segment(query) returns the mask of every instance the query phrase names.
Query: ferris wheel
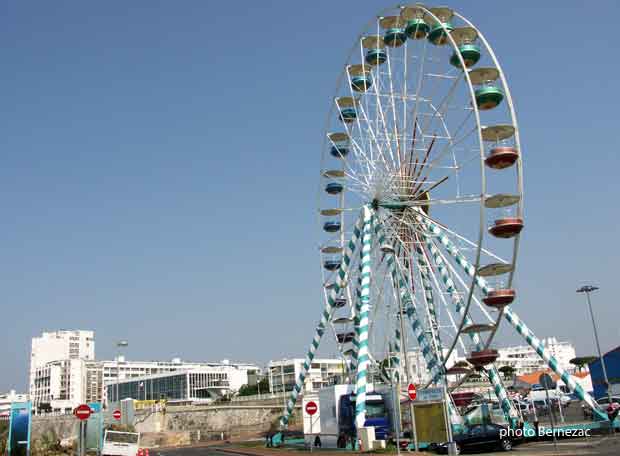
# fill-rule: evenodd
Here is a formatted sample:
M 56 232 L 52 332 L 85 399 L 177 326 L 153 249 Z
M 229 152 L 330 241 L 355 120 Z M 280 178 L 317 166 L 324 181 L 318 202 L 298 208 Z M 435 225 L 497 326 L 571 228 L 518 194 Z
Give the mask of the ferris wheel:
M 433 8 L 419 4 L 385 9 L 361 31 L 340 71 L 336 91 L 327 116 L 322 154 L 318 204 L 321 234 L 320 257 L 325 308 L 281 423 L 286 426 L 319 343 L 324 334 L 333 336 L 341 352 L 357 394 L 356 421 L 364 425 L 366 387 L 372 375 L 386 378 L 385 360 L 398 368 L 408 346 L 418 345 L 430 376 L 423 386 L 441 384 L 453 391 L 473 373 L 485 373 L 509 423 L 515 424 L 518 416 L 493 362 L 499 357 L 494 345 L 500 323 L 506 319 L 576 394 L 598 411 L 592 398 L 563 370 L 541 342 L 511 308 L 518 297 L 514 280 L 521 232 L 524 226 L 523 205 L 522 152 L 516 115 L 506 77 L 486 37 L 466 18 L 448 7 Z M 462 420 L 455 406 L 450 407 L 452 424 Z M 447 383 L 448 376 L 459 374 L 460 381 Z M 463 360 L 456 364 L 451 362 L 457 354 Z

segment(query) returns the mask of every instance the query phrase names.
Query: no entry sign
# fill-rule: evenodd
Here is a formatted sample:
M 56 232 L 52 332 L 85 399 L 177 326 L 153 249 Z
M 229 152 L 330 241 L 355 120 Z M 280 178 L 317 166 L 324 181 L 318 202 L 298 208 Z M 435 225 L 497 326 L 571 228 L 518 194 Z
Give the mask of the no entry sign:
M 90 417 L 91 413 L 91 408 L 86 404 L 80 404 L 74 411 L 74 415 L 80 420 L 86 420 Z
M 119 420 L 121 419 L 121 411 L 117 409 L 116 411 L 115 409 L 112 415 L 114 419 Z
M 416 387 L 413 383 L 409 383 L 407 390 L 407 394 L 408 394 L 410 400 L 415 400 L 417 396 L 417 392 Z
M 305 410 L 307 414 L 311 416 L 315 414 L 318 410 L 318 406 L 314 401 L 310 401 L 306 403 Z

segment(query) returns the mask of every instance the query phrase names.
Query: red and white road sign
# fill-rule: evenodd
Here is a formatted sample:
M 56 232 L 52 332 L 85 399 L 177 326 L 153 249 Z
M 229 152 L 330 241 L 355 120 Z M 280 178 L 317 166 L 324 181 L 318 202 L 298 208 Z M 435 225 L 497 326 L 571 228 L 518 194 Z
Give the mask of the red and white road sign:
M 74 415 L 80 420 L 85 420 L 89 418 L 91 414 L 91 408 L 86 404 L 80 404 L 74 411 Z
M 305 410 L 307 414 L 311 416 L 315 414 L 318 410 L 318 406 L 314 401 L 310 401 L 306 403 Z
M 408 394 L 410 400 L 415 400 L 417 396 L 417 392 L 416 387 L 413 383 L 409 383 L 407 390 L 407 394 Z
M 121 411 L 117 409 L 116 411 L 115 409 L 112 415 L 114 419 L 119 420 L 121 419 Z

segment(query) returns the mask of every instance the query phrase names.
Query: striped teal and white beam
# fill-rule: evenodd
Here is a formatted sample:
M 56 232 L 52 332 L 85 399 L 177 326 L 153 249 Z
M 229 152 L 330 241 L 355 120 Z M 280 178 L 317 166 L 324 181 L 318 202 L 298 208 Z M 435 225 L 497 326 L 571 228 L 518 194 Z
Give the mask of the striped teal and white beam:
M 356 374 L 357 370 L 358 361 L 359 343 L 359 324 L 360 320 L 359 318 L 361 306 L 361 272 L 362 266 L 360 261 L 357 282 L 357 286 L 355 290 L 355 305 L 353 306 L 354 324 L 354 328 L 355 336 L 352 342 L 352 350 L 350 362 L 351 372 Z
M 390 353 L 391 359 L 391 366 L 394 372 L 393 379 L 396 384 L 400 385 L 400 366 L 401 344 L 401 335 L 400 328 L 396 327 L 394 334 L 394 341 L 391 348 Z M 399 317 L 398 317 L 400 322 L 400 315 Z
M 436 354 L 436 358 L 443 361 L 443 352 L 439 333 L 438 332 L 438 325 L 432 285 L 429 274 L 430 266 L 427 261 L 422 248 L 419 244 L 416 244 L 415 248 L 422 285 L 424 292 L 423 294 L 426 305 L 427 315 L 431 332 L 431 336 L 432 346 Z
M 509 305 L 504 308 L 504 315 L 506 319 L 547 364 L 577 396 L 588 404 L 599 418 L 604 420 L 608 419 L 607 415 L 600 410 L 591 395 L 586 392 L 581 385 L 574 380 L 567 371 L 561 368 L 557 360 L 544 345 L 515 313 Z M 469 263 L 467 259 L 460 253 L 456 247 L 436 224 L 419 217 L 419 219 L 433 234 L 437 236 L 440 242 L 455 259 L 456 263 L 460 265 L 470 277 L 474 277 L 475 267 Z M 475 281 L 477 285 L 486 296 L 491 289 L 484 278 L 477 275 Z
M 354 227 L 352 236 L 343 253 L 341 267 L 337 270 L 335 286 L 330 289 L 321 318 L 317 327 L 311 344 L 306 355 L 302 368 L 290 396 L 286 406 L 286 410 L 280 420 L 281 429 L 287 426 L 299 395 L 304 385 L 305 378 L 313 360 L 326 326 L 331 319 L 335 308 L 335 302 L 341 290 L 345 289 L 348 276 L 348 272 L 352 256 L 356 250 L 361 233 L 362 221 L 361 216 Z
M 411 325 L 416 340 L 421 349 L 427 368 L 433 377 L 436 375 L 442 376 L 444 371 L 442 365 L 437 359 L 425 332 L 424 327 L 417 314 L 417 311 L 406 283 L 397 267 L 394 255 L 387 256 L 387 264 L 390 270 L 393 282 L 399 293 L 403 309 L 406 313 Z M 385 237 L 382 226 L 380 222 L 376 222 L 375 229 L 378 239 L 379 246 L 387 241 Z
M 465 326 L 474 323 L 468 315 L 464 315 L 465 307 L 461 296 L 458 292 L 438 249 L 428 236 L 423 235 L 424 241 L 430 253 L 435 265 L 455 307 L 456 312 L 462 317 L 464 316 Z M 517 411 L 509 399 L 509 398 L 498 371 L 493 364 L 487 371 L 495 393 L 500 403 L 505 416 L 509 422 L 515 419 L 519 416 Z M 478 350 L 483 349 L 479 334 L 469 334 L 469 338 L 473 341 Z
M 445 376 L 445 370 L 443 365 L 432 348 L 423 325 L 417 314 L 417 311 L 406 283 L 401 273 L 397 268 L 396 261 L 394 255 L 390 254 L 387 259 L 387 263 L 390 269 L 393 281 L 399 292 L 402 306 L 406 313 L 411 325 L 414 336 L 421 349 L 426 366 L 435 382 L 436 383 Z M 451 396 L 449 396 L 449 410 L 451 423 L 456 424 L 462 424 L 463 420 L 452 400 Z M 387 241 L 386 240 L 382 225 L 377 222 L 375 226 L 375 231 L 377 235 L 379 246 Z
M 366 403 L 368 376 L 368 369 L 370 362 L 368 340 L 369 325 L 370 303 L 371 271 L 371 253 L 373 233 L 372 232 L 372 210 L 365 205 L 362 209 L 363 219 L 363 227 L 361 255 L 361 290 L 359 320 L 359 348 L 357 362 L 356 397 L 356 407 L 355 422 L 358 430 L 364 427 L 366 419 Z

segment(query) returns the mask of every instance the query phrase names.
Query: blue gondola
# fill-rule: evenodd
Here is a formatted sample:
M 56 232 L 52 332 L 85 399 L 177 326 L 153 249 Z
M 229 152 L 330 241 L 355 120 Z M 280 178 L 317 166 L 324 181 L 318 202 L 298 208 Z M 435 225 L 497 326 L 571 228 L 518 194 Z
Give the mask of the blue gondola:
M 337 334 L 337 339 L 340 344 L 351 342 L 353 341 L 355 337 L 355 333 L 353 332 L 349 332 L 347 333 L 343 333 Z
M 347 107 L 340 110 L 340 118 L 343 122 L 348 123 L 355 121 L 357 117 L 357 113 L 355 108 L 353 108 Z
M 333 233 L 337 232 L 340 230 L 341 226 L 340 222 L 334 221 L 328 221 L 324 223 L 323 227 L 325 232 Z
M 364 92 L 370 88 L 372 84 L 371 77 L 367 74 L 362 74 L 351 77 L 351 86 L 354 91 L 360 92 Z
M 366 63 L 375 66 L 383 64 L 387 61 L 387 53 L 382 49 L 371 49 L 367 51 L 365 58 Z
M 325 186 L 325 190 L 328 194 L 335 195 L 336 195 L 342 192 L 343 188 L 344 188 L 342 184 L 334 182 L 332 183 L 328 183 L 326 187 Z
M 407 38 L 404 28 L 400 27 L 396 27 L 388 29 L 385 33 L 384 41 L 387 46 L 394 47 L 398 47 L 403 45 Z
M 330 151 L 331 155 L 337 158 L 343 158 L 347 155 L 349 151 L 347 145 L 341 144 L 343 145 L 336 145 L 332 146 Z
M 339 269 L 341 264 L 340 260 L 326 260 L 324 263 L 324 268 L 329 271 L 335 271 Z

